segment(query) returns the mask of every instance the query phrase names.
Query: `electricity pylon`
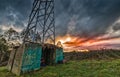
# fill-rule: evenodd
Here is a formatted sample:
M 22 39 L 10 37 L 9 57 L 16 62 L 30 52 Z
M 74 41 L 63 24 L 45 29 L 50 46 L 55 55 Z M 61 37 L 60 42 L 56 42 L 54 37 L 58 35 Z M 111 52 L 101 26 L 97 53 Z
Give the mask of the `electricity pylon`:
M 43 44 L 46 43 L 56 44 L 55 43 L 55 26 L 54 11 L 54 0 L 34 0 L 32 10 L 30 14 L 28 23 L 24 36 L 24 44 L 27 40 L 28 43 L 28 41 L 33 42 L 38 42 L 38 41 Z

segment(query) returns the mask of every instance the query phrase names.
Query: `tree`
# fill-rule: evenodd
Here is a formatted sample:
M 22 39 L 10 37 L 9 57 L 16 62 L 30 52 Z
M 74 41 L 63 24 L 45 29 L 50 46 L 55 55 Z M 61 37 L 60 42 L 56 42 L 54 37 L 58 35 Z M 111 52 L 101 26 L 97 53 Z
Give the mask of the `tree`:
M 0 37 L 0 62 L 4 61 L 4 60 L 8 59 L 9 55 L 7 42 L 5 39 L 6 38 Z
M 18 32 L 14 30 L 13 28 L 11 28 L 2 35 L 0 35 L 0 63 L 8 61 L 9 55 L 11 53 L 9 51 L 12 51 L 10 49 L 13 49 L 14 46 L 14 47 L 17 41 L 17 39 L 19 39 L 20 38 L 20 36 Z M 15 43 L 15 44 L 14 44 Z M 14 45 L 13 44 L 14 44 Z
M 4 34 L 8 41 L 17 39 L 18 37 L 19 39 L 19 33 L 12 28 L 9 29 L 9 30 L 4 33 Z

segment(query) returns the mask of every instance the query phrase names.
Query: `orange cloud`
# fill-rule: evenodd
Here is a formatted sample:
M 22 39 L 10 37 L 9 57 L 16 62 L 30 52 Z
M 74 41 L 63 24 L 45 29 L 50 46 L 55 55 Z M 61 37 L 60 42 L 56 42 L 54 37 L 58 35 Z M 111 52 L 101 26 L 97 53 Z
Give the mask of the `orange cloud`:
M 90 49 L 91 46 L 91 50 L 93 47 L 95 49 L 96 48 L 97 49 L 105 46 L 100 46 L 106 44 L 107 42 L 107 44 L 116 43 L 118 42 L 120 45 L 119 39 L 120 41 L 120 38 L 116 37 L 107 37 L 103 38 L 101 35 L 101 37 L 89 38 L 81 38 L 68 35 L 61 37 L 60 36 L 56 38 L 58 40 L 56 41 L 61 41 L 64 48 L 64 49 L 68 50 L 66 49 L 70 50 L 68 49 L 76 50 L 77 49 L 78 51 L 79 47 L 81 49 L 88 49 L 86 48 Z M 100 43 L 102 45 L 99 46 Z M 107 46 L 109 46 L 108 44 Z

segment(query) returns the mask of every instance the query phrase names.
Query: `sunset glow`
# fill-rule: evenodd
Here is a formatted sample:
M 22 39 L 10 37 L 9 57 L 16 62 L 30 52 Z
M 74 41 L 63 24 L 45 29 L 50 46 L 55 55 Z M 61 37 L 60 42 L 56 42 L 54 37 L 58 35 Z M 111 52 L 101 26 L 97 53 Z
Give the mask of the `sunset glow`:
M 111 49 L 115 49 L 113 48 L 117 49 L 115 48 L 119 49 L 119 47 L 118 47 L 111 46 L 115 44 L 113 43 L 118 44 L 116 43 L 120 44 L 119 43 L 120 38 L 101 38 L 103 37 L 99 38 L 101 37 L 98 38 L 98 37 L 90 39 L 84 38 L 80 38 L 68 35 L 64 36 L 60 37 L 61 36 L 57 37 L 57 42 L 60 41 L 61 41 L 61 42 L 63 46 L 66 51 L 68 50 L 71 51 L 69 50 L 74 51 L 75 50 L 83 52 L 84 51 L 92 50 L 93 48 L 93 50 L 96 49 L 94 50 L 99 49 L 105 48 L 108 49 L 106 48 Z
M 1 17 L 0 22 L 0 34 L 2 34 L 11 28 L 15 29 L 16 31 L 20 33 L 25 30 L 26 30 L 28 25 L 30 25 L 29 28 L 31 25 L 31 31 L 34 30 L 34 28 L 32 27 L 36 27 L 35 30 L 39 32 L 34 32 L 33 35 L 36 33 L 39 33 L 41 41 L 42 42 L 44 38 L 45 39 L 44 43 L 48 43 L 52 44 L 56 43 L 56 46 L 59 41 L 60 41 L 65 51 L 75 51 L 73 50 L 80 51 L 92 50 L 101 49 L 120 49 L 120 4 L 120 0 L 73 0 L 56 0 L 55 3 L 54 13 L 55 13 L 54 17 L 52 16 L 47 15 L 46 22 L 44 22 L 44 19 L 46 18 L 40 18 L 44 16 L 42 16 L 40 14 L 39 21 L 40 22 L 36 21 L 37 14 L 33 12 L 31 12 L 33 4 L 32 5 L 33 0 L 22 0 L 20 4 L 18 0 L 13 1 L 15 2 L 4 0 L 4 2 L 1 0 L 0 17 Z M 16 7 L 15 5 L 18 5 L 19 3 L 19 6 Z M 34 17 L 29 17 L 29 15 L 32 16 Z M 43 34 L 44 34 L 45 37 L 43 38 Z M 29 23 L 28 21 L 31 19 L 31 20 Z M 53 23 L 55 27 L 51 27 L 53 26 Z M 32 11 L 36 11 L 38 10 L 34 10 Z M 45 10 L 48 11 L 49 13 L 49 10 Z M 38 22 L 35 24 L 33 23 Z M 37 25 L 38 26 L 33 26 L 35 25 Z M 32 35 L 30 32 L 31 36 L 33 36 Z M 41 14 L 43 12 L 39 13 Z M 49 14 L 52 15 L 54 14 Z M 53 20 L 51 19 L 54 18 Z M 45 27 L 42 26 L 44 25 Z M 54 20 L 54 24 L 53 22 Z

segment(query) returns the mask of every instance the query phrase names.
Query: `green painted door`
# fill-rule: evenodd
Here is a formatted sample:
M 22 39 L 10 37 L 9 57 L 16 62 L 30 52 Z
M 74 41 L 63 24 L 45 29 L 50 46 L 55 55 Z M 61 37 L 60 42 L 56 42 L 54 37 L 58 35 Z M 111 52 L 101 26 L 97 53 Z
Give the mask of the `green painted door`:
M 63 49 L 61 48 L 57 49 L 56 50 L 56 58 L 55 62 L 58 63 L 58 61 L 63 61 L 64 57 L 63 53 Z
M 21 69 L 22 73 L 34 70 L 40 69 L 41 59 L 42 51 L 42 47 L 40 46 L 38 46 L 34 48 L 32 47 L 27 47 L 24 52 L 22 60 L 22 65 Z

